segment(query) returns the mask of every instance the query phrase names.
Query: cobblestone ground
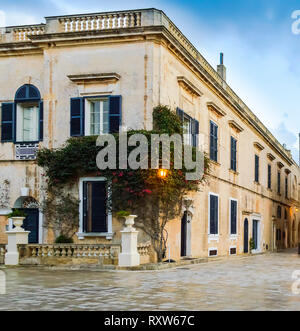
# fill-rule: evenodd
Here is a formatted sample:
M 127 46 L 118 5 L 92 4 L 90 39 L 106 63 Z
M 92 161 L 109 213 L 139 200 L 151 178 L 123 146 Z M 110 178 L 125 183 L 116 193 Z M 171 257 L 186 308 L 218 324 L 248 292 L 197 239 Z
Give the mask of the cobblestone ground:
M 78 271 L 59 271 L 31 268 L 5 269 L 6 277 L 6 295 L 0 294 L 0 310 L 130 310 L 184 310 L 188 311 L 199 310 L 300 310 L 300 296 L 292 293 L 292 275 L 295 270 L 300 270 L 300 257 L 294 252 L 289 253 L 271 254 L 245 258 L 236 258 L 170 270 L 150 272 L 112 272 Z

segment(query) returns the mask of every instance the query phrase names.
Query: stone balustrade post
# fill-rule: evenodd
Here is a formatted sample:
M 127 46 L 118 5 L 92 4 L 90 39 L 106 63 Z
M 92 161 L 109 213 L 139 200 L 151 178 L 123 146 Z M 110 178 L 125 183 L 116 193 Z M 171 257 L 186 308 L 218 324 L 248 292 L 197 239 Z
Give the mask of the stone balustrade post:
M 7 249 L 7 253 L 5 255 L 5 265 L 11 266 L 18 265 L 19 263 L 19 256 L 18 245 L 20 244 L 27 245 L 28 243 L 28 236 L 30 232 L 31 231 L 26 231 L 20 227 L 16 227 L 15 229 L 6 232 L 8 239 Z
M 138 216 L 131 215 L 131 216 L 126 217 L 126 223 L 125 221 L 126 226 L 122 232 L 121 230 L 122 238 L 122 253 L 119 254 L 119 266 L 122 267 L 128 267 L 139 266 L 140 264 L 140 255 L 138 252 L 138 244 L 137 246 L 138 232 L 135 228 L 133 228 L 134 223 L 134 219 Z

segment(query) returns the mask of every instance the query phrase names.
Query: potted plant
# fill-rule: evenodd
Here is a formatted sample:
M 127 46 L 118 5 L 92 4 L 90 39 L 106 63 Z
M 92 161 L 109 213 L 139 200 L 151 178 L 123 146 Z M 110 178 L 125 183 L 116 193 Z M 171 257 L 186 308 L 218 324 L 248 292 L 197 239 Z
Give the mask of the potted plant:
M 255 249 L 255 243 L 252 237 L 249 242 L 250 247 L 250 251 L 252 255 Z
M 12 219 L 14 227 L 15 226 L 15 231 L 23 231 L 23 229 L 21 228 L 23 224 L 23 222 L 27 215 L 24 212 L 17 209 L 16 208 L 13 212 L 5 216 L 9 219 Z
M 131 213 L 127 211 L 119 211 L 117 214 L 118 218 L 119 217 L 125 218 L 125 224 L 127 227 L 128 228 L 132 228 L 133 224 L 134 226 L 134 221 L 137 216 L 135 215 L 131 215 Z

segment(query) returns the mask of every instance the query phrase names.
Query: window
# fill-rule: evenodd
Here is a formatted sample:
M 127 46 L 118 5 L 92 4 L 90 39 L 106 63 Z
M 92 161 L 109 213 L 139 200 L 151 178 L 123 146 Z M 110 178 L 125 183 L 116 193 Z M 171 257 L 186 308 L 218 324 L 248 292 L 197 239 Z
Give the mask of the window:
M 277 211 L 277 218 L 280 219 L 282 218 L 282 210 L 281 206 L 278 206 Z
M 259 156 L 257 155 L 255 155 L 255 182 L 258 183 L 259 183 Z
M 288 214 L 287 209 L 284 209 L 284 219 L 287 220 L 288 218 Z
M 71 98 L 70 131 L 71 136 L 81 136 L 96 135 L 110 133 L 118 133 L 121 123 L 122 110 L 121 109 L 121 96 L 110 96 L 106 97 Z
M 38 131 L 39 113 L 39 109 L 38 104 L 31 104 L 21 103 L 17 105 L 17 115 L 16 138 L 17 142 L 31 142 L 38 141 Z
M 107 218 L 107 190 L 105 181 L 83 181 L 83 212 L 82 210 L 83 217 L 83 229 L 84 233 L 108 233 Z
M 86 123 L 85 124 L 86 130 L 85 135 L 96 135 L 105 134 L 109 133 L 109 104 L 108 99 L 86 99 L 86 114 L 85 119 Z
M 211 194 L 210 195 L 210 206 L 209 211 L 210 209 L 209 220 L 209 225 L 210 223 L 209 230 L 209 234 L 212 235 L 218 235 L 218 225 L 219 209 L 219 205 L 218 207 L 219 201 L 217 200 L 219 200 L 218 196 Z
M 177 114 L 182 122 L 182 126 L 184 135 L 184 144 L 194 146 L 192 147 L 197 147 L 198 145 L 199 126 L 199 122 L 191 117 L 182 110 L 179 108 L 177 108 Z
M 288 177 L 286 177 L 285 180 L 285 198 L 288 199 Z
M 231 162 L 230 166 L 231 170 L 235 171 L 236 173 L 237 169 L 237 140 L 235 138 L 231 137 Z
M 210 159 L 213 161 L 218 162 L 218 127 L 214 122 L 210 121 Z
M 237 201 L 235 200 L 230 200 L 230 234 L 233 235 L 237 235 Z
M 268 189 L 271 189 L 272 181 L 272 169 L 270 163 L 268 166 Z
M 1 142 L 13 142 L 17 143 L 36 142 L 43 140 L 43 103 L 41 100 L 40 94 L 38 90 L 34 85 L 26 84 L 19 88 L 16 93 L 14 102 L 8 103 L 2 103 L 1 118 L 1 124 L 2 128 L 1 133 Z
M 278 170 L 277 179 L 277 193 L 280 194 L 281 194 L 281 174 Z

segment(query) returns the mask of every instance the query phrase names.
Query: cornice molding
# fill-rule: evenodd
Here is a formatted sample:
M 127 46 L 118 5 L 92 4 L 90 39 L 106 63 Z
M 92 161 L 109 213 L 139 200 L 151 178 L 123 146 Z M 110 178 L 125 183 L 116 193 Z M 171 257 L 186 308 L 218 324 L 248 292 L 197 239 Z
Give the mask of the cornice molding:
M 69 75 L 67 76 L 71 81 L 77 84 L 98 83 L 107 83 L 114 82 L 114 83 L 120 80 L 121 76 L 116 73 L 93 73 L 91 74 L 87 74 Z
M 258 149 L 260 151 L 262 151 L 266 148 L 259 143 L 259 142 L 254 142 L 254 147 Z
M 184 76 L 180 76 L 176 78 L 180 86 L 182 87 L 191 94 L 196 96 L 201 97 L 203 94 L 198 88 L 185 77 Z
M 234 129 L 239 133 L 243 132 L 244 130 L 237 122 L 233 120 L 229 120 L 228 122 L 229 126 L 233 128 Z
M 213 102 L 207 102 L 207 106 L 209 110 L 213 112 L 220 117 L 223 117 L 227 115 L 225 111 L 224 111 L 218 106 Z

